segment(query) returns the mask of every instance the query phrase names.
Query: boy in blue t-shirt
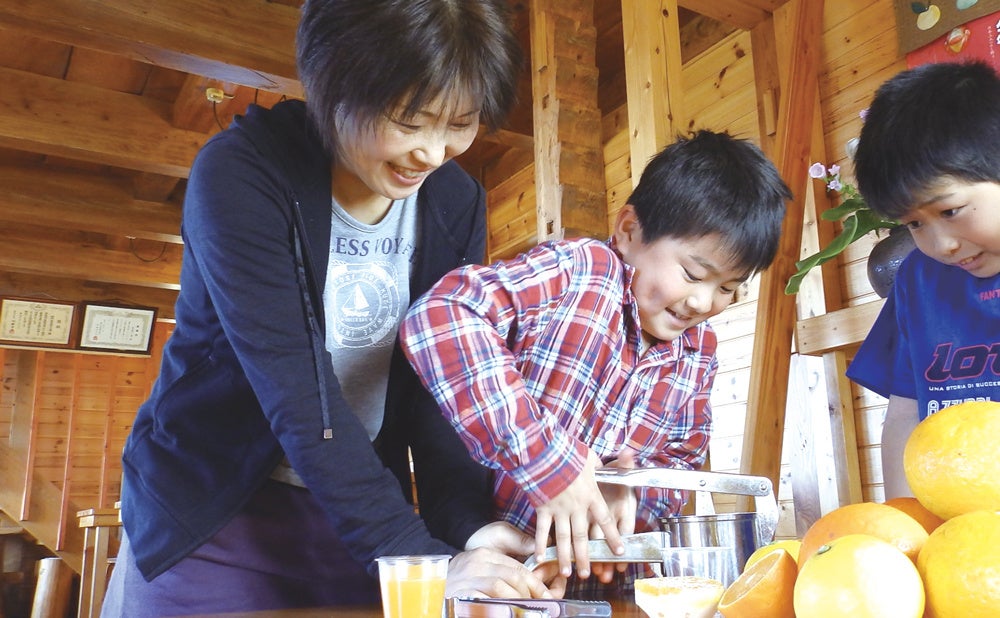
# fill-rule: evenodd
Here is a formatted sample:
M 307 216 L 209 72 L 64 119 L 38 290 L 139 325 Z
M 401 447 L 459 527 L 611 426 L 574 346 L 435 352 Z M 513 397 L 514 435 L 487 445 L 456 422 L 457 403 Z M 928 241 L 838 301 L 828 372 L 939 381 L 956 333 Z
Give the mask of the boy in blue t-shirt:
M 849 378 L 889 399 L 882 436 L 882 463 L 886 498 L 911 494 L 903 470 L 903 450 L 910 433 L 921 420 L 947 406 L 971 400 L 1000 400 L 1000 76 L 985 63 L 933 63 L 897 74 L 879 88 L 868 111 L 854 162 L 858 188 L 873 211 L 906 224 L 918 248 L 904 260 L 882 311 L 846 373 Z

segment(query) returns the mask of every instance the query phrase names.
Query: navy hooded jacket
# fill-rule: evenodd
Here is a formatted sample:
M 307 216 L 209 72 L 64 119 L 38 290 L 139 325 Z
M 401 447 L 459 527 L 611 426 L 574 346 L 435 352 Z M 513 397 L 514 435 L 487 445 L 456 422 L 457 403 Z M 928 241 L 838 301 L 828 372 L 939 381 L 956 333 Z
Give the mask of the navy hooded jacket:
M 463 445 L 417 380 L 397 345 L 393 355 L 383 430 L 373 443 L 345 402 L 324 342 L 323 296 L 331 226 L 330 162 L 300 101 L 288 101 L 267 110 L 256 106 L 206 143 L 193 164 L 184 205 L 182 233 L 185 244 L 174 332 L 164 348 L 160 373 L 148 401 L 140 407 L 123 454 L 122 519 L 140 570 L 150 580 L 184 557 L 226 524 L 286 456 L 327 514 L 354 558 L 374 572 L 373 559 L 384 554 L 454 553 L 476 529 L 488 522 L 492 502 L 486 470 L 471 461 Z M 428 176 L 418 193 L 420 235 L 410 282 L 413 300 L 454 266 L 482 261 L 485 247 L 485 199 L 482 187 L 452 161 Z M 406 446 L 412 448 L 422 515 L 415 515 L 401 488 L 410 489 Z

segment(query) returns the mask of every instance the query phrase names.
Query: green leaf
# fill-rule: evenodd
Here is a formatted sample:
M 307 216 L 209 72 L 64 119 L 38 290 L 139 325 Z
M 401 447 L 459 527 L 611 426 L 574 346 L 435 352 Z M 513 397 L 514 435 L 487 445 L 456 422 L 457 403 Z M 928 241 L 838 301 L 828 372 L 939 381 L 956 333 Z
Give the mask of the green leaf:
M 855 216 L 858 220 L 857 228 L 855 232 L 855 240 L 869 233 L 874 230 L 886 228 L 892 228 L 898 226 L 898 222 L 886 219 L 870 210 L 866 209 L 857 212 Z
M 858 220 L 856 216 L 845 219 L 842 232 L 826 247 L 796 263 L 797 272 L 789 279 L 785 289 L 785 294 L 794 294 L 798 292 L 802 280 L 811 269 L 826 262 L 840 254 L 846 247 L 857 239 L 856 233 L 858 226 Z
M 851 197 L 843 201 L 839 206 L 823 211 L 820 216 L 823 220 L 832 221 L 839 220 L 846 216 L 861 210 L 868 210 L 866 203 L 861 197 Z

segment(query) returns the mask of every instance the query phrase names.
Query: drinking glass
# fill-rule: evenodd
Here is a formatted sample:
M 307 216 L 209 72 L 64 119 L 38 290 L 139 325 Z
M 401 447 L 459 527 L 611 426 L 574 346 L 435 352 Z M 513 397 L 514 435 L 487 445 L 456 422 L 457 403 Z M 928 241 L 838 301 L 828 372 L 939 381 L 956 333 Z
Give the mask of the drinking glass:
M 450 555 L 410 555 L 406 556 L 388 556 L 377 558 L 384 618 L 441 618 L 443 614 L 446 579 Z
M 705 547 L 673 547 L 664 549 L 663 556 L 664 576 L 697 576 L 716 580 L 722 583 L 723 587 L 727 588 L 735 581 L 739 574 L 736 561 L 734 548 L 725 546 L 721 547 L 709 546 Z

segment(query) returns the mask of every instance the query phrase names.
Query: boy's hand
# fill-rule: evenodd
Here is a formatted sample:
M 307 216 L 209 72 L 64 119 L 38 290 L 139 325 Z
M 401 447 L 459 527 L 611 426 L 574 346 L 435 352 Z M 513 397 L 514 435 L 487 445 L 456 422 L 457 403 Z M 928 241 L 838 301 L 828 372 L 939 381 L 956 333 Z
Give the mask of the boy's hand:
M 602 531 L 609 545 L 616 554 L 624 553 L 624 549 L 615 520 L 612 516 L 597 484 L 594 472 L 601 462 L 591 450 L 584 468 L 578 477 L 562 492 L 552 500 L 537 509 L 537 523 L 535 539 L 536 555 L 539 560 L 543 558 L 548 541 L 550 529 L 554 527 L 557 558 L 561 574 L 567 578 L 572 572 L 572 564 L 575 557 L 578 576 L 585 578 L 590 575 L 590 565 L 587 547 L 592 524 Z
M 634 489 L 626 486 L 604 484 L 599 486 L 620 534 L 624 536 L 634 534 L 635 526 L 637 510 L 637 497 Z M 616 571 L 623 572 L 627 570 L 629 563 L 593 563 L 592 568 L 593 574 L 603 583 L 610 583 Z M 635 450 L 625 446 L 620 452 L 616 459 L 605 464 L 606 467 L 616 467 L 624 469 L 632 469 L 636 467 L 635 460 Z M 604 538 L 603 532 L 598 526 L 592 526 L 590 533 L 591 538 Z

